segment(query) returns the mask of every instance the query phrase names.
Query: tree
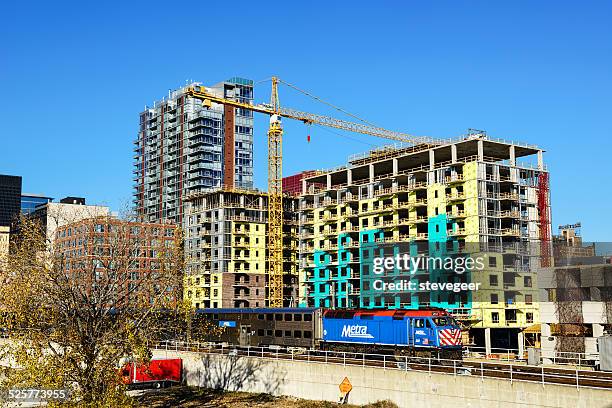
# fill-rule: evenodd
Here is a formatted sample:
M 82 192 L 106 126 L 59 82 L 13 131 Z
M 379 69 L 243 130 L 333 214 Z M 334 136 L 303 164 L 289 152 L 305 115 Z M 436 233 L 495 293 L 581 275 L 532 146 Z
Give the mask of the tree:
M 0 325 L 10 340 L 2 349 L 2 358 L 14 363 L 0 375 L 0 387 L 4 389 L 17 387 L 72 388 L 71 401 L 80 406 L 118 406 L 130 404 L 130 399 L 126 397 L 118 368 L 126 358 L 142 362 L 150 358 L 149 343 L 162 339 L 175 338 L 182 335 L 191 310 L 182 300 L 183 256 L 182 232 L 180 228 L 162 224 L 148 224 L 107 216 L 98 216 L 58 226 L 52 243 L 38 222 L 22 217 L 4 269 L 0 271 Z

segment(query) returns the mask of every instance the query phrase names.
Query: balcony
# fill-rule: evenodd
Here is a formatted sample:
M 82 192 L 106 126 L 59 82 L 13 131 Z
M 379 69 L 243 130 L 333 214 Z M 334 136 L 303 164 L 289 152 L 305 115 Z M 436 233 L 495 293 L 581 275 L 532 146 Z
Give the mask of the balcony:
M 413 207 L 426 206 L 427 204 L 427 200 L 425 199 L 417 199 L 408 203 Z
M 445 183 L 447 184 L 451 184 L 460 183 L 464 181 L 464 177 L 463 174 L 457 174 L 453 176 L 447 176 L 445 179 Z
M 465 228 L 458 228 L 454 230 L 447 231 L 447 235 L 450 236 L 463 236 L 467 235 Z
M 447 194 L 446 196 L 446 200 L 449 202 L 464 200 L 465 200 L 466 197 L 464 193 L 455 193 L 453 194 Z
M 428 217 L 426 216 L 419 216 L 415 217 L 411 217 L 408 219 L 410 224 L 427 223 L 428 221 Z
M 319 207 L 326 207 L 333 206 L 337 205 L 337 200 L 333 199 L 324 199 L 323 201 L 319 203 Z
M 519 200 L 519 195 L 516 193 L 499 193 L 498 198 L 498 199 L 503 200 L 510 200 L 514 201 Z
M 329 214 L 321 217 L 321 220 L 325 222 L 329 222 L 338 220 L 338 215 L 336 214 Z
M 500 231 L 500 235 L 505 236 L 514 236 L 519 237 L 520 235 L 520 231 L 517 229 L 512 228 L 508 228 L 506 229 L 501 229 Z
M 465 218 L 466 216 L 466 214 L 464 210 L 459 210 L 455 211 L 452 211 L 447 213 L 447 217 L 448 219 L 452 219 Z

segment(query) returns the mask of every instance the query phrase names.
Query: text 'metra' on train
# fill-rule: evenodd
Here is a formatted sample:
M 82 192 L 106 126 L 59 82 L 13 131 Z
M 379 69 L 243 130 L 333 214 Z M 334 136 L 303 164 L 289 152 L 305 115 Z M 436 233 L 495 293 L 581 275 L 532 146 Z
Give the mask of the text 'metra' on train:
M 239 346 L 266 346 L 299 347 L 314 349 L 369 353 L 392 354 L 396 356 L 413 356 L 446 359 L 461 359 L 461 329 L 453 317 L 443 309 L 431 308 L 415 310 L 336 310 L 317 308 L 224 308 L 220 309 L 197 309 L 196 318 L 211 321 L 216 326 L 225 328 L 221 334 L 206 340 L 223 342 Z

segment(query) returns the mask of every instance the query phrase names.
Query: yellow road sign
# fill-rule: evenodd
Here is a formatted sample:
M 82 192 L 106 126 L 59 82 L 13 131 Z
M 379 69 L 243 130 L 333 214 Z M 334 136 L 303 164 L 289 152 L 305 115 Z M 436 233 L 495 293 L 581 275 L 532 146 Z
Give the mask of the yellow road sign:
M 339 384 L 339 388 L 341 393 L 345 394 L 349 393 L 352 389 L 352 385 L 349 380 L 348 377 L 345 377 L 343 381 Z

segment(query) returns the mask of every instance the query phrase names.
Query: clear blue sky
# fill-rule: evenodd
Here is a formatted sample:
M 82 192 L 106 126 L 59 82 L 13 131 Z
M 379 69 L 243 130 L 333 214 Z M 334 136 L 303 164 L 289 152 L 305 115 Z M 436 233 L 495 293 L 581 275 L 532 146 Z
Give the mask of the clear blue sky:
M 381 126 L 414 134 L 441 137 L 459 136 L 469 127 L 484 129 L 492 136 L 538 144 L 547 150 L 545 157 L 551 172 L 553 225 L 583 221 L 583 236 L 593 240 L 610 240 L 612 121 L 612 2 L 520 1 L 274 2 L 234 1 L 154 2 L 27 2 L 3 2 L 0 13 L 0 128 L 1 146 L 0 173 L 23 175 L 25 191 L 60 197 L 67 195 L 85 196 L 91 203 L 105 203 L 118 210 L 132 199 L 132 142 L 137 133 L 138 115 L 144 106 L 191 79 L 210 84 L 237 75 L 260 81 L 277 75 Z M 307 144 L 304 124 L 286 124 L 284 173 L 288 175 L 304 169 L 329 167 L 344 164 L 349 154 L 367 150 L 377 139 L 355 135 L 341 136 L 319 128 L 312 129 L 312 142 Z M 256 119 L 256 186 L 266 188 L 266 118 Z M 287 89 L 281 89 L 281 104 L 321 113 L 331 113 Z M 269 98 L 269 81 L 256 87 L 256 100 Z

